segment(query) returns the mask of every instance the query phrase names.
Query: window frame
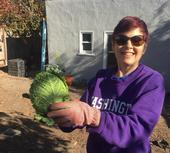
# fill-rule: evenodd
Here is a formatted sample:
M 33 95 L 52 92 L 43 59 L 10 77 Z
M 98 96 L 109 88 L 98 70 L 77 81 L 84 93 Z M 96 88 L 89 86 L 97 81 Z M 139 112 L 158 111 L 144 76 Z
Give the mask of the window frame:
M 108 54 L 111 53 L 115 53 L 113 51 L 109 51 L 107 50 L 108 36 L 112 34 L 114 32 L 111 30 L 105 30 L 103 34 L 103 42 L 104 40 L 103 45 L 104 45 L 103 48 L 103 68 L 107 68 L 107 59 L 108 61 L 107 57 L 108 59 Z
M 85 31 L 80 31 L 79 34 L 79 51 L 78 55 L 85 55 L 92 56 L 96 55 L 94 53 L 94 49 L 93 51 L 94 47 L 94 42 L 93 44 L 94 40 L 94 32 L 92 31 L 87 30 Z M 89 41 L 90 42 L 83 41 L 83 34 L 91 34 L 91 42 Z M 87 50 L 83 50 L 83 43 L 90 43 L 91 45 L 91 50 L 85 51 Z

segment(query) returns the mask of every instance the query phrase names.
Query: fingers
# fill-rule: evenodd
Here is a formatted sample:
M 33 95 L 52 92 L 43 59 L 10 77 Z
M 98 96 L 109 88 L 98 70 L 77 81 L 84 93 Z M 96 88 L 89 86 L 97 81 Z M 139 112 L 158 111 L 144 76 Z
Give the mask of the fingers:
M 70 123 L 69 119 L 65 118 L 60 118 L 62 117 L 58 118 L 55 118 L 54 120 L 56 124 L 61 125 L 65 124 L 69 122 Z
M 68 112 L 65 108 L 64 110 L 62 109 L 59 110 L 51 111 L 48 113 L 47 114 L 48 117 L 51 118 L 59 118 L 64 117 L 68 115 Z
M 48 117 L 53 119 L 54 120 L 56 125 L 64 127 L 69 127 L 73 125 L 70 120 L 68 115 L 70 115 L 65 112 L 65 111 L 60 110 L 58 111 L 53 111 L 48 113 L 47 115 Z
M 56 126 L 69 127 L 73 126 L 73 124 L 69 118 L 69 117 L 65 115 L 67 114 L 62 111 L 54 111 L 49 113 L 46 115 L 50 118 L 54 118 L 52 119 L 56 122 L 55 123 Z
M 54 119 L 54 120 L 56 124 L 56 125 L 64 127 L 69 127 L 73 126 L 73 125 L 69 119 L 63 118 L 58 119 L 60 118 L 56 119 Z
M 49 104 L 48 110 L 51 111 L 56 110 L 60 110 L 69 108 L 68 103 L 64 102 L 56 102 L 58 103 L 54 103 L 50 105 Z

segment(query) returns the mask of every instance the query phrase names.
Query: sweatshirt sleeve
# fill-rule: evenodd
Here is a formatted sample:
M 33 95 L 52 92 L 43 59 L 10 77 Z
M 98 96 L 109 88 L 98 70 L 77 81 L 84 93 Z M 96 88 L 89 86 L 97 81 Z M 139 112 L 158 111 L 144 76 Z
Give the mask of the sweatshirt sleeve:
M 122 148 L 125 148 L 130 145 L 141 141 L 150 136 L 153 129 L 158 121 L 159 117 L 160 117 L 163 104 L 165 95 L 164 83 L 163 78 L 158 75 L 157 76 L 153 78 L 153 77 L 149 79 L 145 88 L 145 89 L 136 100 L 135 104 L 133 105 L 129 114 L 127 115 L 117 115 L 111 112 L 103 111 L 101 111 L 101 118 L 99 127 L 93 128 L 88 128 L 89 133 L 96 133 L 100 135 L 105 141 L 112 145 L 113 144 L 118 146 Z

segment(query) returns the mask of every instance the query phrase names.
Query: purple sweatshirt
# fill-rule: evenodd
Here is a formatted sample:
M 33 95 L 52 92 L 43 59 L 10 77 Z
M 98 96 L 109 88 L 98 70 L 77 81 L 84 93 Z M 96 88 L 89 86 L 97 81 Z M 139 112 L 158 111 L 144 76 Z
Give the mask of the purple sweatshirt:
M 165 94 L 164 83 L 163 77 L 156 71 L 144 65 L 140 64 L 138 68 L 133 72 L 126 77 L 120 78 L 115 77 L 113 69 L 109 69 L 101 70 L 97 73 L 96 77 L 90 81 L 88 87 L 85 92 L 81 98 L 81 100 L 88 103 L 88 104 L 101 110 L 101 119 L 99 127 L 96 128 L 92 127 L 88 127 L 89 135 L 87 146 L 87 152 L 90 153 L 150 153 L 151 149 L 149 139 L 154 127 L 158 121 L 160 116 L 163 104 Z

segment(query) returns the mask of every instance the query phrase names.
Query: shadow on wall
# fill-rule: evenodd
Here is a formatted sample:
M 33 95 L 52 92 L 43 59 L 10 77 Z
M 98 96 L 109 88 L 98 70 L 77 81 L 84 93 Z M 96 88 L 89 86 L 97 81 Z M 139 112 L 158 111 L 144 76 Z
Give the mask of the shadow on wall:
M 98 70 L 102 68 L 103 62 L 103 49 L 102 51 L 103 46 L 102 44 L 97 46 L 94 49 L 94 56 L 82 55 L 77 55 L 74 57 L 73 58 L 69 64 L 70 65 L 66 68 L 66 72 L 71 72 L 74 76 L 75 74 L 75 79 L 78 81 L 82 81 L 86 82 L 87 81 L 95 75 Z M 79 51 L 74 52 L 77 54 L 78 52 Z M 67 58 L 65 57 L 64 57 L 62 58 Z
M 165 82 L 166 83 L 165 85 L 167 90 L 170 91 L 170 81 L 169 77 L 170 71 L 169 67 L 170 55 L 170 20 L 164 22 L 160 28 L 156 29 L 151 35 L 151 37 L 147 52 L 146 53 L 143 60 L 146 65 L 148 65 L 157 70 L 164 76 Z
M 159 71 L 163 75 L 165 80 L 165 84 L 167 92 L 170 92 L 170 77 L 169 79 L 170 71 L 169 67 L 170 55 L 170 21 L 168 17 L 170 16 L 169 9 L 170 5 L 170 1 L 165 1 L 156 11 L 155 9 L 155 13 L 151 21 L 151 24 L 155 24 L 156 28 L 156 30 L 151 33 L 151 36 L 149 46 L 145 56 L 144 57 L 143 62 L 144 60 L 144 63 L 150 66 Z

